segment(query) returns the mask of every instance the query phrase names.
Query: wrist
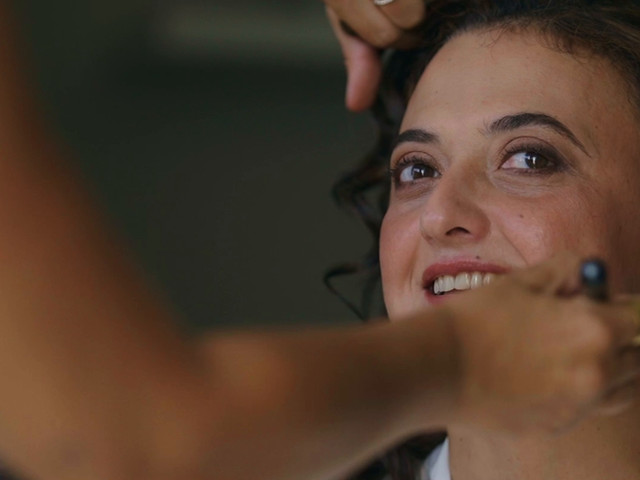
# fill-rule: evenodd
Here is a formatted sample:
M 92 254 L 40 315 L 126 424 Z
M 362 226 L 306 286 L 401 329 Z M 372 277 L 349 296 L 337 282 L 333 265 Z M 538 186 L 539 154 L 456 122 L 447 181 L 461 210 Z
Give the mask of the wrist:
M 441 307 L 428 311 L 416 318 L 398 322 L 390 327 L 395 329 L 395 336 L 398 340 L 398 349 L 403 352 L 395 358 L 399 361 L 392 367 L 397 380 L 402 414 L 404 434 L 409 435 L 442 429 L 451 422 L 457 404 L 460 380 L 460 372 L 458 347 L 453 322 L 453 312 L 447 308 Z

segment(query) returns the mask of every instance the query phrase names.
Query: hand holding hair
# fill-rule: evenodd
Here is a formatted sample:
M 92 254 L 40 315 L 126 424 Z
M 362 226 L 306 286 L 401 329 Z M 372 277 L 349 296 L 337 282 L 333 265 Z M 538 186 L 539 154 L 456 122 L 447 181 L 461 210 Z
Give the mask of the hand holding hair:
M 329 21 L 341 47 L 344 56 L 348 77 L 345 101 L 347 108 L 353 111 L 360 111 L 370 107 L 373 103 L 381 76 L 381 64 L 379 50 L 391 47 L 398 48 L 411 47 L 414 42 L 410 30 L 418 25 L 425 19 L 425 0 L 359 0 L 355 1 L 335 0 L 325 0 Z

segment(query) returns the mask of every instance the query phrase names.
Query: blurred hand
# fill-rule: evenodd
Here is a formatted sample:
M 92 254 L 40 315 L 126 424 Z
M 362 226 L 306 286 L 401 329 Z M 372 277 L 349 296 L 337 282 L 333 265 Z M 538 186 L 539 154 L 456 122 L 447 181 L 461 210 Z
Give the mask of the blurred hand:
M 638 375 L 640 371 L 640 350 L 629 345 L 637 332 L 637 313 L 629 299 L 608 303 L 595 303 L 579 293 L 579 258 L 563 255 L 541 265 L 498 278 L 492 285 L 462 295 L 449 305 L 459 348 L 460 374 L 459 394 L 454 423 L 466 428 L 496 429 L 511 433 L 540 430 L 548 432 L 562 432 L 590 414 L 617 414 L 635 401 Z
M 341 46 L 347 70 L 346 107 L 353 111 L 360 111 L 372 106 L 380 80 L 381 70 L 379 50 L 390 47 L 399 48 L 408 48 L 413 45 L 414 39 L 409 31 L 423 21 L 425 13 L 425 0 L 395 0 L 387 5 L 377 6 L 370 0 L 325 0 L 328 16 L 334 32 Z M 348 33 L 343 24 L 353 31 Z

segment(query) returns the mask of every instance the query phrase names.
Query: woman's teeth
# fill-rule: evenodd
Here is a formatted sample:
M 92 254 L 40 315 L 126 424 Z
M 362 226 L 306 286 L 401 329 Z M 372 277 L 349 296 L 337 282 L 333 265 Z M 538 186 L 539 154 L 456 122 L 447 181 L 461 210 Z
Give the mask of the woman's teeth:
M 461 273 L 455 276 L 447 275 L 437 277 L 433 284 L 433 293 L 437 295 L 446 293 L 453 290 L 463 290 L 474 289 L 492 282 L 497 274 L 489 273 L 472 272 L 474 273 Z

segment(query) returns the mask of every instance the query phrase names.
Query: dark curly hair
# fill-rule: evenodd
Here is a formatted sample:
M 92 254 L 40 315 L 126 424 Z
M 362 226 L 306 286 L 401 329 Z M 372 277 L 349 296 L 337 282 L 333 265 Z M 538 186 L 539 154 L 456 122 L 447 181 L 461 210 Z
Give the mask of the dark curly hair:
M 326 273 L 325 281 L 331 290 L 339 294 L 353 311 L 365 320 L 383 313 L 372 309 L 375 289 L 380 280 L 378 251 L 380 226 L 388 203 L 390 184 L 387 164 L 406 106 L 423 71 L 442 46 L 453 37 L 462 33 L 477 30 L 494 30 L 498 32 L 512 32 L 533 31 L 551 48 L 576 56 L 593 55 L 606 58 L 627 83 L 629 100 L 640 108 L 640 0 L 434 0 L 427 3 L 426 21 L 414 30 L 421 40 L 419 46 L 413 50 L 391 52 L 386 59 L 382 84 L 372 110 L 378 129 L 378 138 L 372 150 L 365 156 L 357 167 L 342 177 L 334 186 L 333 194 L 339 205 L 355 214 L 371 233 L 373 238 L 372 246 L 361 261 L 340 265 Z M 389 452 L 377 461 L 353 477 L 353 480 L 415 480 L 426 457 L 445 437 L 444 431 L 430 434 L 412 439 Z M 356 302 L 347 301 L 332 284 L 334 277 L 348 273 L 361 273 L 367 276 L 361 299 Z

